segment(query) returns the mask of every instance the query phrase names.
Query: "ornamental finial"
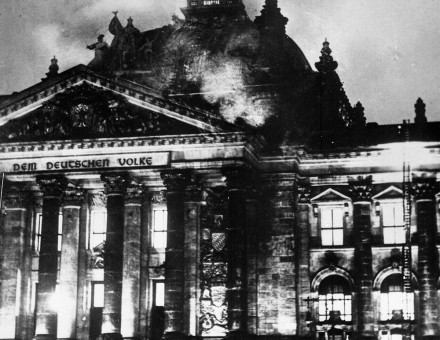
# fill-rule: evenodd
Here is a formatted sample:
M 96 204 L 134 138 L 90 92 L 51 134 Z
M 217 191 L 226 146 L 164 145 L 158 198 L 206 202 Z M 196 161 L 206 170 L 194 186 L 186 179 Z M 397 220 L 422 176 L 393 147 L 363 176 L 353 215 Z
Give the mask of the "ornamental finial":
M 318 71 L 323 73 L 332 72 L 336 70 L 338 66 L 338 62 L 334 61 L 332 56 L 331 55 L 332 51 L 329 46 L 331 44 L 327 41 L 326 37 L 325 40 L 323 44 L 323 48 L 321 50 L 320 62 L 315 63 L 315 65 Z

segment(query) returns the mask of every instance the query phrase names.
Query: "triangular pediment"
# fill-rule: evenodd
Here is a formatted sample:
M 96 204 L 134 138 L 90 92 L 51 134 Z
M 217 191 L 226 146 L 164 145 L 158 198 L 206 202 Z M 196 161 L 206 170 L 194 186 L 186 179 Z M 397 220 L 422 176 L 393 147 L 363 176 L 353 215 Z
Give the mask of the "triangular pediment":
M 220 116 L 186 107 L 168 100 L 154 90 L 123 79 L 114 79 L 95 73 L 82 64 L 52 78 L 48 79 L 30 88 L 9 97 L 0 104 L 0 132 L 3 141 L 15 141 L 24 136 L 28 139 L 54 139 L 89 138 L 168 134 L 184 134 L 214 132 L 228 132 L 236 130 L 235 126 L 227 122 Z
M 334 201 L 346 201 L 351 199 L 347 196 L 331 188 L 330 188 L 316 196 L 310 199 L 313 202 Z
M 403 194 L 402 190 L 394 186 L 391 186 L 374 196 L 373 195 L 373 199 L 377 200 L 392 199 L 401 199 L 403 198 Z

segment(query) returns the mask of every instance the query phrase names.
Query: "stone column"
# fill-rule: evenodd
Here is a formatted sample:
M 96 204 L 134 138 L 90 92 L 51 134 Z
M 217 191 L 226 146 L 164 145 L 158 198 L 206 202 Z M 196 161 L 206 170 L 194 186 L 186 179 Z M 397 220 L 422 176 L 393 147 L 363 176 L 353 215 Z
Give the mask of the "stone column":
M 199 240 L 200 213 L 201 199 L 201 191 L 195 185 L 191 185 L 186 192 L 184 206 L 184 230 L 185 234 L 184 239 L 184 256 L 185 260 L 184 275 L 185 279 L 184 292 L 184 314 L 183 327 L 184 333 L 193 336 L 197 336 L 197 320 L 198 312 L 197 307 L 199 303 L 198 297 L 200 257 Z
M 413 191 L 416 203 L 417 229 L 419 241 L 418 248 L 418 265 L 419 285 L 420 291 L 419 296 L 420 300 L 419 307 L 419 316 L 418 327 L 421 338 L 429 338 L 436 339 L 440 338 L 440 327 L 439 310 L 437 302 L 437 283 L 439 276 L 439 257 L 436 242 L 437 238 L 435 197 L 436 177 L 413 177 Z
M 136 338 L 140 336 L 139 312 L 146 312 L 140 310 L 140 286 L 141 264 L 141 214 L 143 190 L 141 186 L 129 186 L 125 198 L 125 217 L 123 257 L 124 261 L 123 266 L 122 297 L 122 321 L 121 330 L 124 338 Z
M 36 304 L 36 339 L 56 339 L 57 335 L 57 312 L 54 307 L 54 295 L 57 281 L 58 261 L 58 228 L 61 198 L 63 192 L 67 185 L 67 180 L 61 176 L 37 177 L 37 181 L 43 193 L 42 223 L 40 252 L 39 257 L 39 278 L 37 291 Z
M 0 320 L 1 330 L 0 339 L 12 339 L 19 338 L 21 329 L 17 323 L 22 301 L 21 294 L 22 290 L 21 288 L 24 264 L 23 265 L 26 244 L 25 244 L 27 203 L 28 193 L 21 187 L 9 185 L 6 190 L 3 200 L 2 208 L 4 209 L 3 222 L 3 251 L 1 255 L 0 270 L 1 275 L 0 306 Z
M 105 182 L 105 188 L 107 196 L 107 225 L 105 249 L 104 260 L 104 301 L 102 325 L 102 333 L 103 339 L 113 340 L 114 339 L 118 340 L 122 339 L 121 330 L 122 279 L 123 279 L 123 260 L 124 238 L 124 212 L 125 208 L 124 197 L 129 179 L 127 173 L 113 173 L 101 175 L 101 179 Z
M 306 320 L 307 316 L 311 317 L 311 311 L 307 302 L 311 292 L 310 289 L 309 262 L 310 254 L 309 240 L 310 234 L 310 223 L 309 219 L 310 209 L 310 186 L 306 184 L 298 184 L 297 195 L 298 199 L 297 204 L 297 230 L 296 232 L 297 238 L 295 254 L 297 254 L 297 298 L 298 309 L 297 313 L 298 335 L 303 336 L 309 334 L 309 328 L 307 327 Z
M 84 195 L 80 189 L 76 188 L 68 188 L 65 192 L 62 204 L 63 208 L 63 234 L 61 250 L 61 258 L 59 288 L 59 298 L 62 299 L 62 312 L 58 314 L 58 339 L 77 339 L 77 312 L 78 290 L 79 247 L 80 225 L 80 210 Z
M 374 330 L 374 317 L 373 294 L 372 252 L 371 243 L 372 239 L 371 224 L 371 200 L 372 178 L 371 176 L 364 178 L 360 177 L 356 180 L 349 181 L 350 189 L 352 196 L 354 206 L 353 219 L 355 234 L 355 248 L 354 261 L 356 270 L 355 277 L 357 288 L 357 331 L 359 335 L 359 339 L 372 339 L 376 338 Z
M 226 245 L 228 253 L 227 284 L 228 320 L 228 327 L 229 333 L 228 337 L 236 339 L 240 339 L 244 337 L 247 331 L 247 263 L 246 254 L 247 248 L 246 225 L 246 190 L 245 185 L 249 180 L 250 174 L 242 169 L 226 169 L 222 172 L 226 178 L 228 193 L 227 223 L 228 229 L 226 240 Z
M 168 171 L 161 174 L 162 178 L 167 189 L 167 204 L 168 214 L 167 243 L 165 267 L 165 338 L 170 339 L 180 339 L 185 337 L 184 330 L 184 315 L 185 263 L 184 252 L 185 232 L 184 228 L 185 218 L 185 190 L 191 179 L 189 171 Z

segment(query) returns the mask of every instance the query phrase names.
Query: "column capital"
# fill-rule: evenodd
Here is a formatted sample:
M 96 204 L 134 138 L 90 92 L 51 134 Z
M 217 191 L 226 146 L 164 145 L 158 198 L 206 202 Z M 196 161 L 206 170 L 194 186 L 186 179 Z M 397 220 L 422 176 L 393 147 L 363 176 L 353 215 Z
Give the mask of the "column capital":
M 144 193 L 144 189 L 142 185 L 129 185 L 127 188 L 125 196 L 125 204 L 141 204 Z
M 370 176 L 364 177 L 360 176 L 355 179 L 351 178 L 349 179 L 348 183 L 350 187 L 349 189 L 353 200 L 355 202 L 367 201 L 371 201 L 372 195 L 371 196 L 372 186 L 372 176 Z
M 436 188 L 436 176 L 415 176 L 414 174 L 412 184 L 412 192 L 416 200 L 423 200 L 427 199 L 431 200 L 434 199 Z
M 191 174 L 191 170 L 171 170 L 169 171 L 164 171 L 161 173 L 161 177 L 168 191 L 184 191 L 189 185 L 194 184 L 194 180 Z
M 310 204 L 311 189 L 310 184 L 306 183 L 298 183 L 297 191 L 298 199 L 298 203 L 301 204 Z
M 117 194 L 121 195 L 125 194 L 127 187 L 130 183 L 130 178 L 128 174 L 126 173 L 106 173 L 108 174 L 103 174 L 101 175 L 101 179 L 105 184 L 105 192 L 107 195 L 110 194 Z
M 6 209 L 15 209 L 24 208 L 27 202 L 30 197 L 30 191 L 26 190 L 25 185 L 21 184 L 11 184 L 11 183 L 6 186 L 5 192 L 3 198 L 3 207 Z
M 36 180 L 40 187 L 43 193 L 44 197 L 53 197 L 60 198 L 67 186 L 68 182 L 64 176 L 60 175 L 53 175 L 51 176 L 37 176 Z
M 222 173 L 225 178 L 228 189 L 245 189 L 252 184 L 255 180 L 255 174 L 249 168 L 243 167 L 238 167 L 236 168 L 232 167 L 230 168 L 226 168 L 222 169 Z
M 106 208 L 107 206 L 107 196 L 105 193 L 101 192 L 96 192 L 98 193 L 90 193 L 89 196 L 89 205 L 92 207 Z
M 68 187 L 64 192 L 62 204 L 64 206 L 80 206 L 83 201 L 85 197 L 85 192 L 81 188 L 75 187 Z
M 166 199 L 166 191 L 162 191 L 164 190 L 160 191 L 154 191 L 149 193 L 149 197 L 152 203 L 161 204 L 166 204 L 167 200 Z

